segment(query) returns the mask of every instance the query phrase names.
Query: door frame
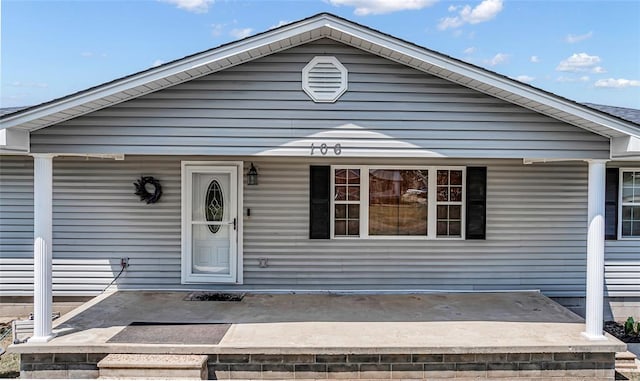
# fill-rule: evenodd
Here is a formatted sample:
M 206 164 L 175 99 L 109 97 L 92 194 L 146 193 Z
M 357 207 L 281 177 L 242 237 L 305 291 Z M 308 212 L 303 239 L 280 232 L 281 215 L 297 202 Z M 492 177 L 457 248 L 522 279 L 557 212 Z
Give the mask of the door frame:
M 241 161 L 181 161 L 181 284 L 243 284 L 243 205 L 244 163 Z M 232 272 L 235 272 L 235 279 L 218 279 L 214 276 L 202 275 L 196 275 L 191 272 L 192 254 L 190 250 L 191 246 L 191 222 L 189 218 L 191 205 L 192 185 L 191 176 L 188 175 L 191 171 L 201 169 L 203 173 L 210 172 L 215 172 L 217 167 L 235 167 L 236 171 L 236 216 L 237 220 L 236 241 L 236 249 L 235 268 L 231 268 Z M 229 266 L 233 266 L 233 259 Z

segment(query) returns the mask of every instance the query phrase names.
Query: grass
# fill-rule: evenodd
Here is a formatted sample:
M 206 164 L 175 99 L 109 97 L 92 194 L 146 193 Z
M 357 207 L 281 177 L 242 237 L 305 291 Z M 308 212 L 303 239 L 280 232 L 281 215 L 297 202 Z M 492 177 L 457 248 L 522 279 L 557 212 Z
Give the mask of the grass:
M 18 378 L 20 374 L 20 362 L 18 354 L 10 353 L 4 353 L 0 358 L 0 378 Z M 12 336 L 10 333 L 9 335 L 0 341 L 0 347 L 5 349 L 11 344 Z M 2 332 L 4 333 L 4 329 Z

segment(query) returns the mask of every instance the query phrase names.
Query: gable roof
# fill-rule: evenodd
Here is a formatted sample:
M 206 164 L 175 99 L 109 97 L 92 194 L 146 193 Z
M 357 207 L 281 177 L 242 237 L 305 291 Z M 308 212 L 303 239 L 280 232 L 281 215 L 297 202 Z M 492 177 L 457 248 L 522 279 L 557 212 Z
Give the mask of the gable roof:
M 0 108 L 0 116 L 2 116 L 8 114 L 14 113 L 21 110 L 26 108 L 30 106 L 18 106 L 16 107 L 12 107 Z
M 44 103 L 0 116 L 0 130 L 9 128 L 23 132 L 33 131 L 181 83 L 296 46 L 322 38 L 329 38 L 498 98 L 610 138 L 631 136 L 640 138 L 640 125 L 581 104 L 451 57 L 394 37 L 328 13 L 322 13 L 293 23 L 192 55 Z
M 640 110 L 625 107 L 621 107 L 605 105 L 596 104 L 588 103 L 583 103 L 592 108 L 599 110 L 608 114 L 613 115 L 622 119 L 633 122 L 640 125 Z

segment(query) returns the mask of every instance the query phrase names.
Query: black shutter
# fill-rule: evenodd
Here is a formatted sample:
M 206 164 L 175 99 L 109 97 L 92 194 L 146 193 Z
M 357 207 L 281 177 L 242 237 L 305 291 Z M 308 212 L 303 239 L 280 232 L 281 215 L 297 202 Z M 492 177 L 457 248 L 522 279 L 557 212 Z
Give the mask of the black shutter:
M 330 166 L 310 166 L 310 212 L 309 235 L 310 239 L 326 239 L 330 238 Z
M 467 167 L 466 178 L 466 239 L 477 239 L 482 240 L 486 239 L 486 179 L 487 171 L 486 167 Z
M 619 168 L 606 168 L 605 203 L 605 240 L 617 240 L 618 211 L 619 173 Z

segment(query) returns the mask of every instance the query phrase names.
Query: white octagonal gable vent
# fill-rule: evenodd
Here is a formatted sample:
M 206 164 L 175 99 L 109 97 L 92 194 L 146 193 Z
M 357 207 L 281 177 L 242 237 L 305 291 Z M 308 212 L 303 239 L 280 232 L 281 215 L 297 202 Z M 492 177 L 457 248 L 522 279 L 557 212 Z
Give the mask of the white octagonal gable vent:
M 316 102 L 335 102 L 347 89 L 347 70 L 334 56 L 315 56 L 304 68 L 302 74 L 302 86 L 304 91 L 308 94 L 310 98 Z

